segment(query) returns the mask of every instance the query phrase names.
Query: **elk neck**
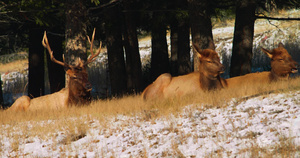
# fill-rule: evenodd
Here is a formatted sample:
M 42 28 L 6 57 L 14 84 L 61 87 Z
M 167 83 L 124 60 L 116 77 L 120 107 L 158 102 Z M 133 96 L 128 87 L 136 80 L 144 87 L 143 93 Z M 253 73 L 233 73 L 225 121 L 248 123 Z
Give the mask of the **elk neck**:
M 219 75 L 215 78 L 217 79 L 212 79 L 206 76 L 203 72 L 199 72 L 200 76 L 199 78 L 201 90 L 202 88 L 205 91 L 217 89 L 219 89 L 223 88 L 223 86 L 221 82 L 221 77 Z
M 72 79 L 70 79 L 69 82 L 68 88 L 69 92 L 69 96 L 68 98 L 69 104 L 85 104 L 90 102 L 91 101 L 91 97 L 90 90 L 87 90 L 86 87 L 81 84 L 80 84 Z
M 270 82 L 275 81 L 281 80 L 285 80 L 288 79 L 289 75 L 288 73 L 283 74 L 279 74 L 274 71 L 274 69 L 271 69 L 269 76 Z

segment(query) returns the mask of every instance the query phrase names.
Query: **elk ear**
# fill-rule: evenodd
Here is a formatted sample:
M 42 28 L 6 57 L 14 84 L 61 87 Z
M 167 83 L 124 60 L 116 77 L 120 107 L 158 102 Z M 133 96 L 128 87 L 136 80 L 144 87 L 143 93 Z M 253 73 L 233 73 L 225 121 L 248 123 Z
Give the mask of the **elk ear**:
M 213 41 L 211 42 L 209 42 L 208 50 L 209 49 L 215 50 L 215 45 Z
M 71 69 L 69 65 L 65 63 L 64 64 L 64 71 L 66 72 L 70 69 Z
M 200 54 L 202 53 L 197 52 L 197 56 L 200 60 L 203 56 Z
M 284 47 L 283 43 L 280 42 L 278 46 L 279 47 L 285 48 Z
M 261 48 L 261 49 L 268 57 L 272 59 L 273 56 L 271 51 L 267 49 Z
M 195 49 L 197 53 L 197 57 L 200 58 L 202 57 L 202 53 L 201 55 L 202 51 L 199 47 L 200 46 L 198 46 L 194 43 L 192 44 L 194 49 Z

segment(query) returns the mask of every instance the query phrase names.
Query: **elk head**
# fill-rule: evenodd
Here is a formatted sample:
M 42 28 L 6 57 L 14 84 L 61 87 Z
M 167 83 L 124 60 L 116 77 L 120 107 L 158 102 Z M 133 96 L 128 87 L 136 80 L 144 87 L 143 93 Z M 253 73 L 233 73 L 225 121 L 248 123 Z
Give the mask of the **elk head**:
M 212 80 L 217 80 L 219 75 L 223 73 L 224 73 L 225 67 L 220 63 L 220 59 L 218 55 L 215 51 L 211 49 L 207 49 L 201 50 L 197 45 L 193 43 L 193 46 L 196 50 L 198 54 L 197 55 L 200 61 L 199 70 L 201 72 L 208 78 Z
M 50 55 L 51 60 L 56 63 L 64 67 L 67 75 L 69 76 L 68 89 L 69 87 L 69 103 L 73 104 L 84 103 L 89 102 L 91 98 L 90 91 L 92 90 L 92 86 L 88 80 L 88 74 L 86 69 L 88 64 L 94 61 L 95 57 L 99 55 L 101 51 L 101 42 L 96 54 L 93 53 L 93 45 L 95 33 L 95 28 L 92 36 L 92 40 L 90 40 L 89 36 L 87 36 L 90 46 L 91 56 L 87 59 L 86 63 L 79 58 L 76 64 L 77 65 L 70 65 L 65 62 L 64 58 L 63 57 L 63 62 L 61 61 L 56 60 L 51 49 L 47 38 L 46 31 L 44 33 L 42 44 L 48 51 Z
M 274 50 L 269 50 L 262 48 L 262 50 L 271 60 L 271 65 L 272 69 L 271 71 L 280 77 L 288 77 L 290 73 L 297 73 L 298 71 L 297 69 L 298 63 L 292 59 L 292 58 L 286 49 L 285 49 L 283 44 L 281 43 L 279 43 L 278 48 L 272 49 Z

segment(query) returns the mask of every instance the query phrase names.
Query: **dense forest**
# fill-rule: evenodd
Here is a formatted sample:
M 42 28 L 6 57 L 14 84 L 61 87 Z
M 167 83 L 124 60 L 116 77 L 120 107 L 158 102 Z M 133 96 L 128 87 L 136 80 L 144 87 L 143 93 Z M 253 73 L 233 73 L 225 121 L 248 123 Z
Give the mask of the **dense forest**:
M 163 1 L 155 0 L 93 0 L 89 1 L 73 0 L 60 1 L 56 0 L 33 0 L 29 1 L 23 0 L 5 0 L 0 2 L 0 55 L 12 53 L 21 48 L 27 48 L 29 53 L 28 95 L 33 98 L 44 94 L 44 77 L 45 69 L 44 54 L 45 50 L 41 44 L 44 31 L 48 32 L 49 41 L 55 56 L 58 60 L 62 60 L 62 54 L 64 54 L 66 63 L 72 64 L 78 57 L 86 62 L 89 48 L 87 36 L 96 28 L 95 46 L 101 41 L 107 49 L 108 57 L 108 67 L 111 90 L 111 96 L 121 96 L 125 94 L 140 93 L 145 86 L 155 80 L 160 74 L 168 72 L 174 76 L 186 74 L 198 70 L 196 57 L 191 63 L 190 56 L 190 34 L 193 43 L 204 49 L 208 48 L 215 49 L 212 31 L 212 19 L 225 19 L 229 17 L 235 17 L 235 25 L 230 72 L 231 77 L 251 73 L 251 64 L 253 42 L 254 24 L 256 19 L 263 18 L 274 20 L 300 20 L 296 18 L 278 18 L 268 17 L 266 13 L 279 9 L 300 8 L 300 3 L 296 0 L 212 0 L 167 0 Z M 151 66 L 147 80 L 142 77 L 141 60 L 138 44 L 138 37 L 151 35 Z M 46 52 L 51 93 L 58 91 L 65 86 L 65 74 L 63 69 L 50 61 L 48 54 Z M 171 45 L 171 56 L 169 58 L 166 35 L 168 31 L 170 33 Z

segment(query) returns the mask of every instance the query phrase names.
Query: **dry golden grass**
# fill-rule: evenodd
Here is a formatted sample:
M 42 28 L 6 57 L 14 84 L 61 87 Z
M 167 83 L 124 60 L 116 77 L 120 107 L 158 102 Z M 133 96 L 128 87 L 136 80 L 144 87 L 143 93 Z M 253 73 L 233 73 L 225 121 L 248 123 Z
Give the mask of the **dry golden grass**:
M 271 93 L 283 93 L 289 91 L 300 90 L 300 78 L 293 78 L 288 81 L 276 82 L 265 85 L 260 84 L 254 85 L 246 85 L 237 89 L 226 89 L 215 91 L 205 93 L 201 92 L 183 97 L 171 98 L 163 100 L 156 100 L 147 102 L 143 101 L 140 95 L 131 95 L 121 98 L 115 98 L 107 100 L 98 100 L 94 101 L 88 106 L 72 107 L 66 110 L 62 110 L 56 111 L 52 110 L 21 112 L 0 111 L 0 125 L 2 125 L 0 131 L 4 136 L 12 138 L 11 149 L 15 151 L 20 150 L 19 140 L 26 140 L 30 142 L 32 137 L 36 136 L 43 140 L 53 140 L 50 146 L 54 151 L 57 146 L 61 146 L 61 152 L 65 151 L 69 151 L 70 143 L 88 135 L 89 128 L 92 128 L 93 121 L 98 120 L 102 126 L 97 128 L 107 129 L 107 138 L 118 130 L 122 129 L 122 125 L 116 129 L 110 129 L 111 123 L 111 119 L 118 115 L 137 116 L 146 121 L 151 121 L 161 117 L 171 119 L 175 116 L 181 113 L 183 108 L 191 104 L 196 105 L 197 109 L 220 108 L 224 108 L 228 106 L 229 102 L 234 98 L 236 104 L 247 99 L 261 95 L 267 95 Z M 245 154 L 249 155 L 260 155 L 268 157 L 272 155 L 277 155 L 287 157 L 295 155 L 299 150 L 299 146 L 295 146 L 289 138 L 282 138 L 279 143 L 267 148 L 263 148 L 256 144 L 241 151 L 241 155 Z M 190 135 L 182 133 L 180 128 L 170 125 L 168 130 L 179 135 L 180 142 L 185 144 Z M 164 153 L 167 155 L 172 154 L 183 156 L 178 148 L 178 144 L 174 142 L 172 145 L 172 151 Z M 247 139 L 255 140 L 258 134 L 251 132 L 246 135 Z M 223 150 L 218 150 L 207 157 L 223 156 Z M 222 139 L 223 135 L 219 135 L 215 133 L 214 137 Z M 138 140 L 133 139 L 131 143 L 138 143 Z M 140 154 L 145 155 L 148 151 L 145 150 Z M 98 142 L 102 140 L 91 140 L 91 142 Z M 100 151 L 98 155 L 106 155 Z M 232 134 L 228 131 L 228 138 Z M 63 135 L 63 138 L 59 139 L 60 135 Z M 270 152 L 270 148 L 275 149 Z M 248 112 L 251 113 L 251 108 Z M 21 133 L 17 133 L 21 130 Z
M 10 62 L 7 63 L 4 63 L 0 62 L 0 74 L 3 74 L 9 72 L 17 71 L 21 72 L 24 71 L 25 68 L 28 67 L 28 60 L 26 59 L 21 59 L 17 60 Z M 21 51 L 17 53 L 17 56 L 20 55 L 22 56 L 23 54 L 24 56 L 28 53 L 24 51 Z M 3 57 L 4 58 L 0 61 L 3 61 L 4 59 L 4 62 L 5 62 L 5 57 Z M 0 57 L 2 58 L 2 56 Z
M 255 22 L 255 24 L 254 35 L 258 35 L 263 33 L 267 35 L 266 32 L 267 29 L 270 33 L 270 31 L 275 30 L 282 29 L 286 30 L 286 28 L 293 27 L 299 28 L 299 21 L 273 21 L 269 21 L 265 19 L 257 19 Z M 272 17 L 298 17 L 299 13 L 299 11 L 294 12 L 292 13 L 285 10 L 277 10 L 279 11 L 274 11 L 270 13 L 263 13 L 266 15 Z M 219 20 L 214 20 L 213 23 L 213 29 L 219 28 L 230 27 L 234 27 L 235 21 L 234 17 L 233 19 L 229 19 L 221 21 Z M 214 35 L 214 39 L 216 39 L 219 37 L 224 38 L 228 38 L 228 39 L 233 37 L 233 32 L 224 32 L 217 34 L 216 32 Z M 258 24 L 262 22 L 265 22 L 265 24 Z
M 24 68 L 28 67 L 28 60 L 26 59 L 22 59 L 24 60 L 19 60 L 11 62 L 6 64 L 1 64 L 0 62 L 0 74 L 3 74 L 8 72 L 19 71 L 23 71 L 24 69 Z
M 181 112 L 182 108 L 190 104 L 194 104 L 208 108 L 213 107 L 217 107 L 222 108 L 227 106 L 229 101 L 235 98 L 236 103 L 260 95 L 265 95 L 271 93 L 278 93 L 298 89 L 300 88 L 300 77 L 291 79 L 288 81 L 282 81 L 264 85 L 258 83 L 257 85 L 249 85 L 245 84 L 244 86 L 237 89 L 225 89 L 209 92 L 201 92 L 182 97 L 176 97 L 163 100 L 159 100 L 145 101 L 141 99 L 140 95 L 131 95 L 120 98 L 116 98 L 105 100 L 98 100 L 94 101 L 88 106 L 72 107 L 66 110 L 46 110 L 23 112 L 0 111 L 0 124 L 16 124 L 28 121 L 57 120 L 68 118 L 88 116 L 95 117 L 105 122 L 105 119 L 119 114 L 123 115 L 132 116 L 139 115 L 146 120 L 150 120 L 159 117 L 174 114 Z

